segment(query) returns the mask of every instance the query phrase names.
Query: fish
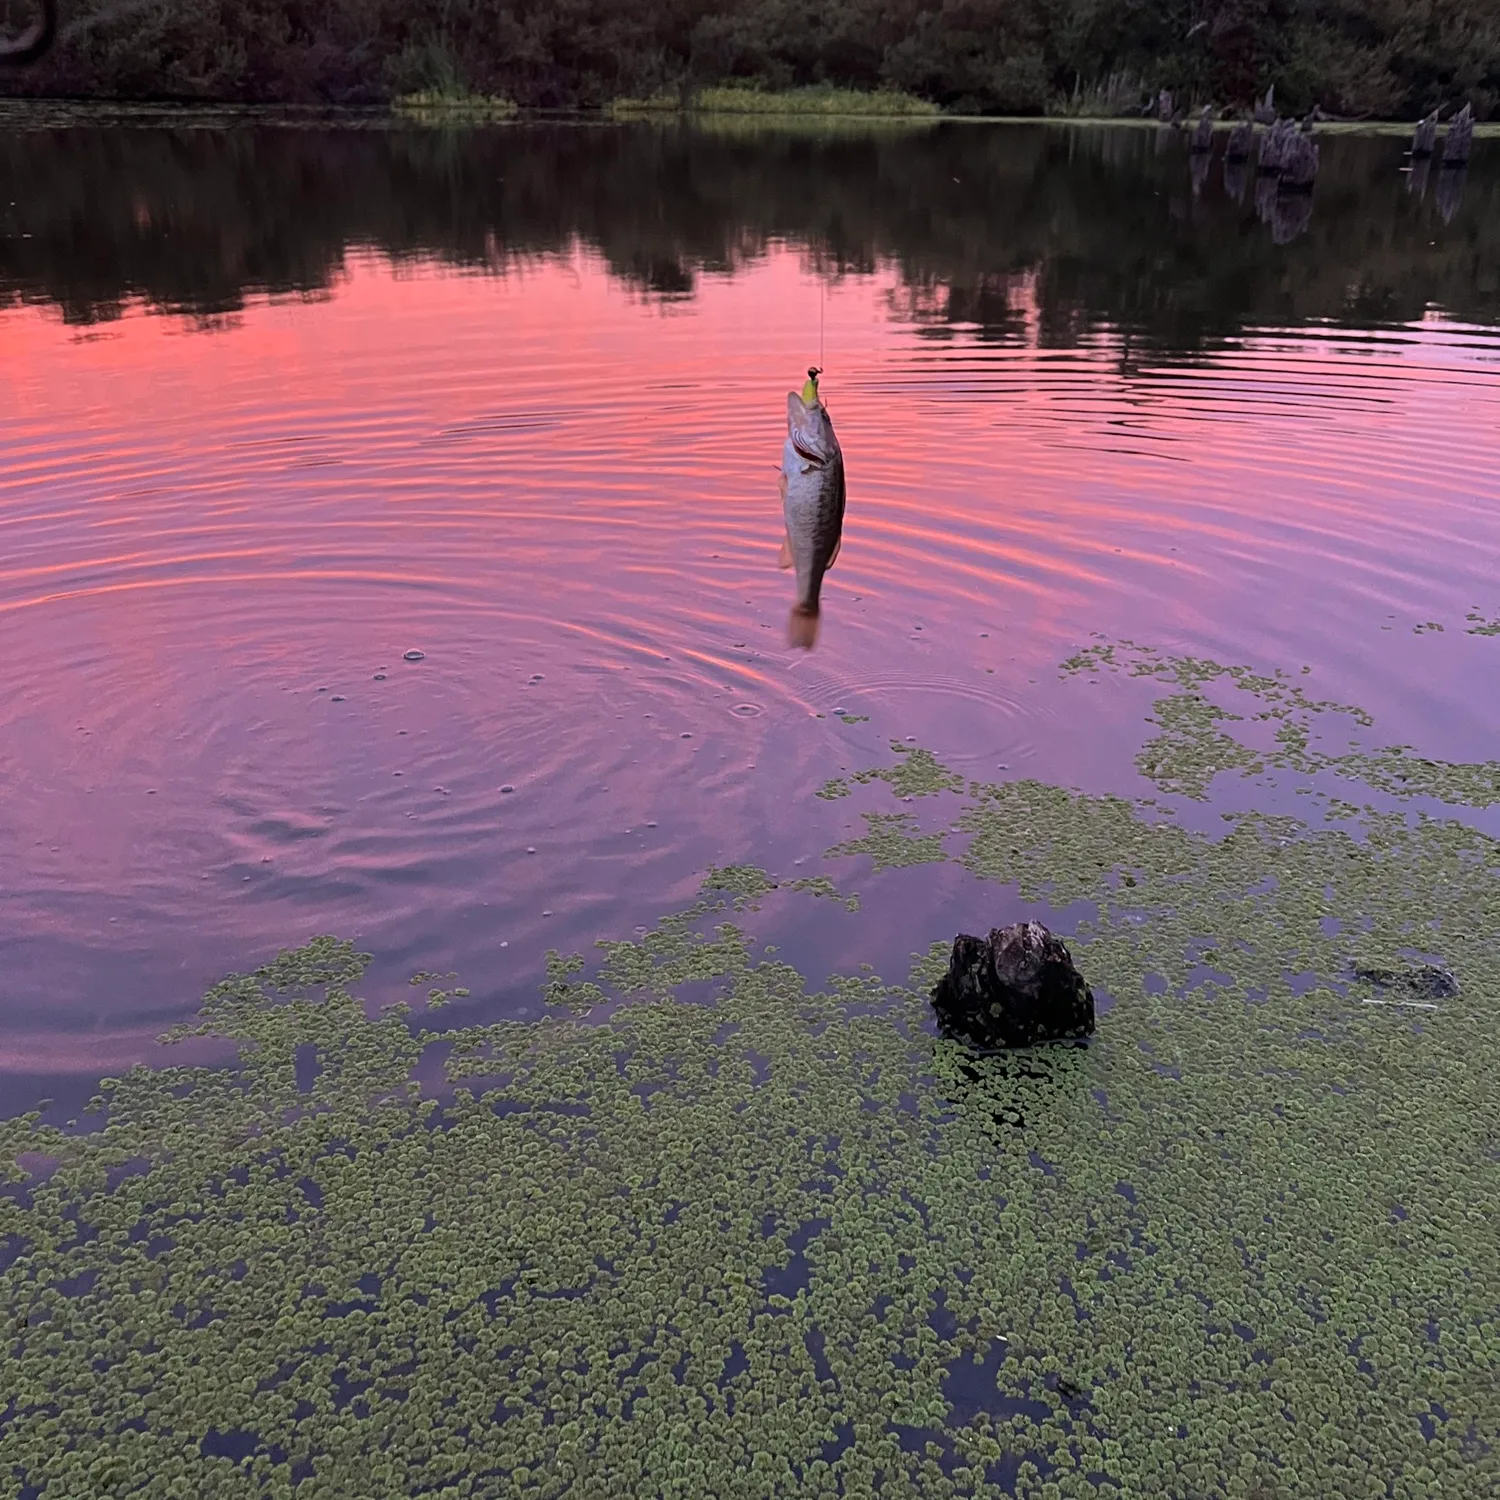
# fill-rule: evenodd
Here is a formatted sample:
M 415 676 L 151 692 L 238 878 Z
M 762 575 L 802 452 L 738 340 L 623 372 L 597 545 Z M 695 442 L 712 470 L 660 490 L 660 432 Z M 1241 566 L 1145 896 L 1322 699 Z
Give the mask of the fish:
M 787 394 L 787 434 L 784 444 L 779 484 L 786 530 L 779 561 L 782 569 L 795 569 L 796 599 L 789 616 L 788 641 L 791 646 L 811 650 L 817 639 L 822 581 L 840 552 L 846 496 L 846 482 L 843 455 L 818 387 L 819 369 L 812 367 L 800 394 L 794 391 Z

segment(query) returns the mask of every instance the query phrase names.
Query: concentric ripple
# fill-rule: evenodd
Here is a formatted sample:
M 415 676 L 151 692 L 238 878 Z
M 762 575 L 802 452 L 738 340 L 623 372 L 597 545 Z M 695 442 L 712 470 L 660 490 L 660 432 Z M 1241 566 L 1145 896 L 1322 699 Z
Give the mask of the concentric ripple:
M 693 891 L 710 863 L 789 864 L 840 835 L 838 814 L 812 839 L 801 812 L 811 791 L 883 740 L 913 733 L 971 775 L 1027 770 L 1089 786 L 1117 773 L 1131 728 L 1108 689 L 1060 688 L 1055 663 L 1094 631 L 1178 644 L 1236 662 L 1318 660 L 1321 686 L 1462 757 L 1494 732 L 1497 712 L 1467 687 L 1476 653 L 1442 654 L 1413 624 L 1498 611 L 1500 394 L 1493 332 L 1437 319 L 1393 327 L 1259 329 L 1195 363 L 1128 360 L 1113 328 L 1053 348 L 1040 332 L 1034 282 L 1009 289 L 1019 336 L 1000 343 L 903 314 L 903 273 L 889 261 L 821 283 L 803 247 L 779 243 L 666 305 L 634 293 L 582 242 L 562 254 L 459 277 L 434 260 L 351 252 L 329 298 L 255 301 L 237 320 L 207 329 L 129 307 L 104 338 L 83 340 L 41 306 L 0 310 L 0 694 L 0 950 L 7 972 L 3 1070 L 84 1077 L 127 1063 L 217 975 L 319 932 L 358 933 L 390 973 L 421 968 L 484 977 L 471 1003 L 515 1015 L 535 1005 L 541 951 L 624 931 Z M 776 484 L 784 394 L 818 352 L 821 317 L 825 392 L 848 459 L 850 509 L 815 654 L 789 651 Z

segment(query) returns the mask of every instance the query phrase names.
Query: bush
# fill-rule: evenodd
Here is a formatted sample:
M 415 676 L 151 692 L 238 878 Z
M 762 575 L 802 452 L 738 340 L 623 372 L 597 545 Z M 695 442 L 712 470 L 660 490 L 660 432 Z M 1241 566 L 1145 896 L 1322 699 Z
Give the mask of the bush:
M 512 99 L 525 106 L 589 107 L 623 98 L 683 101 L 706 87 L 746 85 L 773 92 L 814 88 L 902 92 L 954 110 L 985 113 L 1132 111 L 1163 85 L 1185 99 L 1242 105 L 1272 82 L 1287 107 L 1304 109 L 1316 101 L 1340 113 L 1411 116 L 1470 97 L 1482 119 L 1500 102 L 1500 0 L 846 0 L 821 8 L 799 0 L 444 0 L 438 7 L 409 0 L 63 0 L 61 41 L 37 68 L 0 73 L 0 91 L 113 98 L 369 104 L 418 93 Z M 0 22 L 12 33 L 30 20 L 32 0 L 0 0 Z

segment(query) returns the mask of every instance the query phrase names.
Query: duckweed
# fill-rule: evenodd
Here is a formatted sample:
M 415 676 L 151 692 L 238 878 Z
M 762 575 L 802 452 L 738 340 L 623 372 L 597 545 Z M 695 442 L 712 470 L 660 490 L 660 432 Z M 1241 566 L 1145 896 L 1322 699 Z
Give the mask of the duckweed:
M 1060 664 L 1064 676 L 1094 675 L 1113 670 L 1171 685 L 1176 691 L 1155 701 L 1149 721 L 1161 731 L 1143 746 L 1135 761 L 1140 772 L 1166 792 L 1204 800 L 1213 777 L 1222 770 L 1256 777 L 1273 768 L 1307 778 L 1324 772 L 1401 799 L 1428 797 L 1456 806 L 1487 807 L 1500 803 L 1500 762 L 1450 763 L 1413 756 L 1408 744 L 1363 748 L 1355 738 L 1339 753 L 1313 743 L 1331 733 L 1339 716 L 1357 731 L 1374 728 L 1370 715 L 1358 707 L 1310 698 L 1288 672 L 1257 673 L 1247 666 L 1227 666 L 1202 658 L 1171 656 L 1133 642 L 1097 641 Z M 1259 706 L 1246 716 L 1213 703 L 1203 689 L 1230 686 Z M 1246 743 L 1243 733 L 1259 723 L 1272 731 L 1259 748 Z M 1243 725 L 1246 729 L 1227 734 L 1222 725 Z
M 926 996 L 952 933 L 922 933 L 905 983 L 862 972 L 811 984 L 742 925 L 777 882 L 748 865 L 712 871 L 695 903 L 598 957 L 549 955 L 546 1018 L 435 1031 L 403 1004 L 372 1012 L 358 997 L 367 957 L 325 937 L 210 990 L 190 1034 L 233 1042 L 235 1066 L 142 1068 L 103 1083 L 84 1134 L 53 1129 L 36 1112 L 0 1125 L 0 1299 L 9 1359 L 0 1426 L 0 1493 L 11 1496 L 670 1496 L 1173 1497 L 1474 1497 L 1500 1483 L 1500 1188 L 1494 1000 L 1500 978 L 1500 843 L 1455 821 L 1377 813 L 1356 803 L 1330 828 L 1262 814 L 1229 815 L 1217 838 L 1181 827 L 1159 807 L 1025 782 L 968 783 L 927 752 L 900 748 L 894 764 L 849 778 L 870 797 L 938 795 L 944 832 L 925 834 L 914 814 L 869 811 L 867 837 L 830 852 L 887 865 L 949 859 L 1035 903 L 1086 913 L 1067 937 L 1089 981 L 1112 1001 L 1091 1044 L 979 1059 L 930 1033 Z M 1424 963 L 1453 976 L 1422 1009 L 1374 1003 Z M 1295 716 L 1324 711 L 1278 675 L 1246 690 Z M 429 1048 L 447 1070 L 435 1094 L 413 1081 Z M 604 1020 L 569 1014 L 607 1001 Z

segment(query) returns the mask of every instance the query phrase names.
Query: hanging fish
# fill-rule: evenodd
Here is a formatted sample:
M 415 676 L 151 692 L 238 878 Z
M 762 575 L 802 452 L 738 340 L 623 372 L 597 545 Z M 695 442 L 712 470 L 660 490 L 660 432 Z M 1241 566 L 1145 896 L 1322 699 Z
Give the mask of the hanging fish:
M 785 535 L 780 558 L 781 568 L 795 568 L 796 598 L 789 617 L 788 640 L 792 646 L 810 650 L 817 638 L 822 579 L 837 557 L 840 547 L 846 492 L 843 456 L 828 413 L 821 401 L 817 384 L 821 370 L 811 367 L 801 393 L 787 393 L 787 429 L 779 484 L 785 521 Z

